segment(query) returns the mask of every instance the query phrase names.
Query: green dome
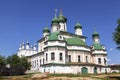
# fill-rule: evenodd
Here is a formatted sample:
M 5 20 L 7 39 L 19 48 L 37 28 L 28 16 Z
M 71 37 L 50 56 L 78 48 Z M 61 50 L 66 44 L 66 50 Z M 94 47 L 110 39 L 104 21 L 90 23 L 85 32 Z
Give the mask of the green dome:
M 99 33 L 95 31 L 92 35 L 94 38 L 95 36 L 99 37 Z
M 59 19 L 55 16 L 52 20 L 52 23 L 59 23 Z
M 68 45 L 72 45 L 81 46 L 86 46 L 86 43 L 82 40 L 79 38 L 76 37 L 72 38 L 67 38 L 65 39 Z
M 60 14 L 58 17 L 60 19 L 65 21 L 66 23 L 67 21 L 67 19 L 64 15 L 63 17 L 62 11 L 61 9 Z
M 75 29 L 80 28 L 82 28 L 81 24 L 78 22 L 77 23 L 75 26 Z
M 59 21 L 60 22 L 65 22 L 65 19 L 61 16 L 58 17 Z
M 43 30 L 43 32 L 49 32 L 51 31 L 47 28 L 49 27 L 45 27 Z
M 94 43 L 93 46 L 94 46 L 94 50 L 103 50 L 102 45 L 99 43 Z

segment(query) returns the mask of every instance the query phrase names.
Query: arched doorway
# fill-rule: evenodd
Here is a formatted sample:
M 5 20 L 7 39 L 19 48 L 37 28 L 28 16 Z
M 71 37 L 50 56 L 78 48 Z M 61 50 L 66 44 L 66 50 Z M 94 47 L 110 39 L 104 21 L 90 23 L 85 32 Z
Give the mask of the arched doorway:
M 88 73 L 88 69 L 85 67 L 83 67 L 81 71 L 82 71 L 82 74 L 87 74 Z
M 94 73 L 97 74 L 97 69 L 98 68 L 94 67 Z

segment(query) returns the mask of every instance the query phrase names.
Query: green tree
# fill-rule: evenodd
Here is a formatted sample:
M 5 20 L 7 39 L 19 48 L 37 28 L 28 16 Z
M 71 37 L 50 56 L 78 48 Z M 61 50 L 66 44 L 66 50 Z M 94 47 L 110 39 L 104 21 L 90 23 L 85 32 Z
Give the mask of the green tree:
M 30 69 L 30 65 L 31 66 L 26 57 L 19 57 L 15 54 L 13 55 L 8 57 L 7 60 L 7 64 L 11 65 L 10 66 L 10 75 L 19 75 L 24 74 L 26 70 Z
M 117 28 L 116 28 L 114 33 L 113 34 L 113 39 L 117 45 L 117 47 L 116 48 L 120 50 L 120 19 L 118 19 L 117 24 L 118 22 Z
M 0 66 L 5 66 L 5 58 L 4 57 L 0 55 Z

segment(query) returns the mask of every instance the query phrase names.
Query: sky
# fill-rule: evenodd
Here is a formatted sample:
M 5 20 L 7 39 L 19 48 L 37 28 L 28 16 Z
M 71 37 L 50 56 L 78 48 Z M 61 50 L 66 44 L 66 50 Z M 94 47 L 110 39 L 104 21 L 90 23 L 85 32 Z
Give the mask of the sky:
M 19 47 L 20 43 L 29 41 L 32 45 L 35 43 L 37 44 L 37 42 L 42 36 L 42 32 L 44 27 L 49 26 L 47 27 L 51 28 L 51 20 L 53 19 L 54 15 L 54 10 L 57 9 L 57 17 L 59 14 L 60 9 L 62 9 L 63 13 L 63 15 L 67 17 L 68 21 L 67 24 L 68 32 L 74 33 L 75 30 L 74 29 L 75 24 L 79 21 L 82 26 L 84 36 L 87 36 L 86 42 L 88 45 L 92 45 L 92 33 L 94 32 L 94 28 L 96 28 L 96 30 L 100 35 L 100 42 L 106 46 L 109 61 L 107 62 L 110 64 L 120 64 L 120 51 L 116 49 L 116 45 L 113 40 L 112 36 L 114 36 L 112 34 L 117 25 L 117 19 L 120 18 L 120 0 L 0 0 L 0 55 L 7 56 L 9 56 L 16 53 Z

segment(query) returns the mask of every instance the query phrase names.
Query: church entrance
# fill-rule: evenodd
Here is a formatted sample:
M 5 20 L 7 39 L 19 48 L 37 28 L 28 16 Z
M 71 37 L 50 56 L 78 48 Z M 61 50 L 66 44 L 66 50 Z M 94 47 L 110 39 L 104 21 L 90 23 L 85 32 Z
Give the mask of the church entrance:
M 97 69 L 98 68 L 94 67 L 94 74 L 97 74 Z
M 88 73 L 88 69 L 85 67 L 83 67 L 81 71 L 82 71 L 82 74 L 87 74 Z

